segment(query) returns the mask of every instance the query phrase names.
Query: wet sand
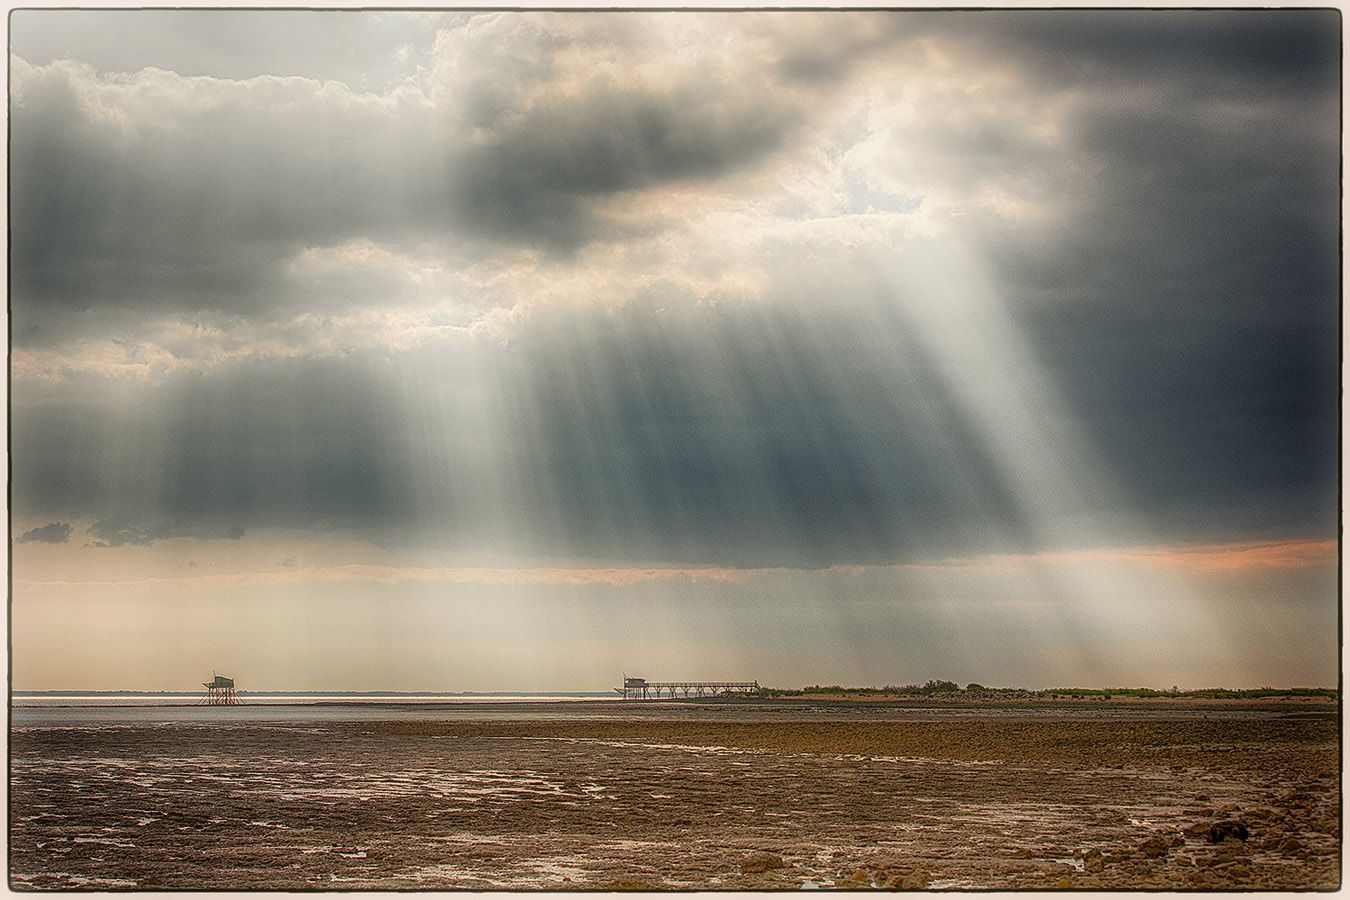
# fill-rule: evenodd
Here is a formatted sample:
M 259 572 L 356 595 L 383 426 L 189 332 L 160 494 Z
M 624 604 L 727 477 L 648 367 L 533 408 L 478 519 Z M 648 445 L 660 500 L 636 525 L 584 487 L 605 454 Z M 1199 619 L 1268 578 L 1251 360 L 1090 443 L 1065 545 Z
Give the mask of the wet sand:
M 801 707 L 744 704 L 620 705 L 566 719 L 548 718 L 547 704 L 514 704 L 515 719 L 443 717 L 406 720 L 128 724 L 18 728 L 12 733 L 10 883 L 14 888 L 684 888 L 896 887 L 901 888 L 1334 888 L 1340 884 L 1339 728 L 1334 704 L 1268 704 L 1155 710 L 1067 707 L 976 711 L 957 717 L 934 709 L 824 704 Z M 1241 821 L 1249 839 L 1209 843 L 1209 826 L 1218 821 Z

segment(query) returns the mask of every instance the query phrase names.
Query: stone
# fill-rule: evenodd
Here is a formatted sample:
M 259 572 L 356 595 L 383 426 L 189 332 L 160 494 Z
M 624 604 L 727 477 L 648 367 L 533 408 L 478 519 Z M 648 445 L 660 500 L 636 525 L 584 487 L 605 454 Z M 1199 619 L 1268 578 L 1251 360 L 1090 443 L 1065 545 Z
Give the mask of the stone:
M 916 871 L 905 874 L 900 880 L 898 887 L 903 890 L 919 890 L 925 888 L 928 883 L 928 878 L 927 874 L 921 871 Z
M 1249 831 L 1246 825 L 1236 820 L 1225 820 L 1213 823 L 1209 828 L 1206 839 L 1209 843 L 1218 844 L 1230 839 L 1234 839 L 1246 842 L 1249 837 Z
M 1171 846 L 1168 840 L 1158 835 L 1154 835 L 1138 845 L 1138 852 L 1148 859 L 1157 859 L 1166 856 Z
M 774 854 L 766 853 L 757 853 L 748 857 L 742 862 L 741 871 L 746 874 L 759 874 L 774 869 L 782 868 L 787 865 L 782 858 Z

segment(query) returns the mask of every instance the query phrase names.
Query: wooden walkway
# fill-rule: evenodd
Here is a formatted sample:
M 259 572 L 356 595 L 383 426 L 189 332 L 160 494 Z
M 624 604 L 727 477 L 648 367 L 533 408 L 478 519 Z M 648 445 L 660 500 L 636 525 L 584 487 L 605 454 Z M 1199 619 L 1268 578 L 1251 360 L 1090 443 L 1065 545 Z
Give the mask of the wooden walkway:
M 704 697 L 731 694 L 752 694 L 758 692 L 760 688 L 757 682 L 712 681 L 708 682 L 649 682 L 642 678 L 632 677 L 625 677 L 623 687 L 614 689 L 626 700 L 668 699 Z

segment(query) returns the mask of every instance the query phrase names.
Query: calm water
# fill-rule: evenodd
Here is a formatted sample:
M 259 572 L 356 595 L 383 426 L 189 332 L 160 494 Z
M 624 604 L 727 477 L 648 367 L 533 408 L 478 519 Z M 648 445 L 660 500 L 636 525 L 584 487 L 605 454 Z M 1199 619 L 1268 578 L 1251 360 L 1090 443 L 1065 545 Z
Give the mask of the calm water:
M 115 724 L 419 720 L 575 717 L 570 704 L 609 705 L 619 697 L 579 693 L 563 695 L 495 695 L 491 696 L 370 694 L 364 695 L 245 694 L 240 706 L 201 706 L 197 695 L 128 694 L 124 695 L 11 695 L 11 721 L 14 728 Z
M 453 703 L 592 700 L 620 699 L 617 694 L 603 692 L 491 694 L 314 693 L 289 693 L 241 692 L 239 696 L 245 705 L 265 705 L 326 702 Z M 41 693 L 15 692 L 10 695 L 14 706 L 117 706 L 140 705 L 169 706 L 196 706 L 203 700 L 201 693 L 129 693 L 121 694 L 99 693 Z
M 1169 721 L 1207 719 L 1281 718 L 1288 716 L 1335 717 L 1334 709 L 1166 708 L 1136 706 L 1079 704 L 1056 707 L 998 708 L 980 706 L 944 707 L 921 704 L 798 702 L 622 701 L 617 695 L 575 694 L 570 695 L 466 696 L 342 695 L 248 695 L 240 707 L 200 707 L 192 696 L 118 695 L 12 696 L 10 714 L 14 729 L 186 723 L 310 723 L 380 721 L 471 721 L 588 719 L 732 722 L 763 721 L 836 722 L 859 721 L 1022 720 L 1092 719 Z

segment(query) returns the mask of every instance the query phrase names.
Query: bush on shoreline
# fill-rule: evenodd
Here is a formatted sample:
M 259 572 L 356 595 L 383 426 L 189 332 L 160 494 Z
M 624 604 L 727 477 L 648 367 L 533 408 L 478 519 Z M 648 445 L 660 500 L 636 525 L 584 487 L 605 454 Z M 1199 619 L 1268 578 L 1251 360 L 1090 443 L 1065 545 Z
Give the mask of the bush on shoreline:
M 1257 689 L 1232 689 L 1217 687 L 1186 691 L 1145 688 L 1057 688 L 1034 690 L 1017 687 L 989 687 L 973 682 L 962 688 L 953 681 L 930 680 L 924 684 L 888 685 L 881 687 L 846 687 L 838 685 L 813 685 L 798 689 L 764 687 L 759 690 L 760 697 L 839 696 L 879 696 L 924 697 L 938 695 L 1001 699 L 1047 698 L 1054 699 L 1099 698 L 1104 700 L 1123 697 L 1134 698 L 1258 699 L 1288 697 L 1309 697 L 1335 699 L 1339 692 L 1333 688 L 1310 688 L 1302 687 L 1283 689 L 1264 687 Z

